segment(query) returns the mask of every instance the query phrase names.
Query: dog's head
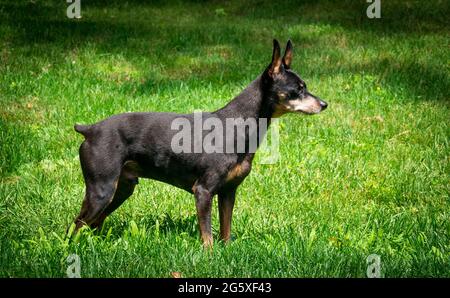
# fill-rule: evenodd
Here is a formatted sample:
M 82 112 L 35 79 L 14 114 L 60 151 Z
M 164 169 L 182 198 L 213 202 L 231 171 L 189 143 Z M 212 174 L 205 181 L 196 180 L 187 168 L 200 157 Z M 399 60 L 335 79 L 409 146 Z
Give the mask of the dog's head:
M 271 64 L 267 68 L 264 74 L 266 83 L 273 103 L 273 117 L 278 117 L 286 113 L 293 112 L 308 114 L 316 114 L 327 108 L 327 103 L 309 92 L 305 82 L 290 68 L 293 56 L 293 49 L 291 41 L 289 40 L 283 57 L 281 57 L 280 45 L 274 38 L 273 47 L 273 52 Z

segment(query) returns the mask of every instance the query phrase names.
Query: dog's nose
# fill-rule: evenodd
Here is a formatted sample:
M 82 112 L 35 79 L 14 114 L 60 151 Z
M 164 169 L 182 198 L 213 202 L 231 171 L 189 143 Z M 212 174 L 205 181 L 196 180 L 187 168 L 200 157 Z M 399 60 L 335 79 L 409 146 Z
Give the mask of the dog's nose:
M 324 101 L 320 100 L 320 105 L 323 111 L 324 110 L 327 108 L 328 104 Z

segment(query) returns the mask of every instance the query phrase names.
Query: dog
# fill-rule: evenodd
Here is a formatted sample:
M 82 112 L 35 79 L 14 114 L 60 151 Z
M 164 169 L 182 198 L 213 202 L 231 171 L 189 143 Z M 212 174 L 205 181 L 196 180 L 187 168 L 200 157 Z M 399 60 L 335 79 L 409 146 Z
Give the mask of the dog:
M 106 217 L 119 207 L 126 199 L 132 195 L 139 178 L 149 178 L 168 183 L 194 194 L 199 228 L 202 242 L 205 247 L 212 247 L 211 212 L 213 198 L 217 193 L 220 224 L 220 239 L 227 243 L 230 239 L 232 215 L 237 189 L 250 172 L 255 152 L 250 151 L 248 146 L 250 133 L 247 129 L 243 135 L 245 146 L 242 152 L 207 153 L 203 152 L 198 153 L 186 152 L 176 153 L 171 145 L 175 132 L 170 124 L 181 117 L 190 123 L 194 123 L 194 114 L 183 114 L 156 112 L 128 113 L 115 115 L 92 125 L 75 125 L 75 130 L 85 137 L 79 149 L 80 162 L 86 187 L 86 192 L 79 215 L 75 218 L 75 232 L 84 225 L 99 229 Z M 316 114 L 327 108 L 327 103 L 309 92 L 305 83 L 291 68 L 293 53 L 292 42 L 288 41 L 282 57 L 279 42 L 274 39 L 273 44 L 272 60 L 261 75 L 224 107 L 216 111 L 202 114 L 204 119 L 214 118 L 222 122 L 229 118 L 254 119 L 267 119 L 269 125 L 271 119 L 279 117 L 287 113 Z

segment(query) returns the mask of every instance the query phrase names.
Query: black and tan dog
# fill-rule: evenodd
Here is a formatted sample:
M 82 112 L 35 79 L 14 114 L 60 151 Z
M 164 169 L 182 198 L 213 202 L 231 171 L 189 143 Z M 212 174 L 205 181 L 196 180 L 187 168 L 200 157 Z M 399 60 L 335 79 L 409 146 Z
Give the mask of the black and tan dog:
M 116 115 L 92 125 L 75 125 L 75 130 L 85 136 L 85 141 L 81 144 L 79 152 L 81 165 L 86 186 L 86 192 L 80 213 L 75 221 L 77 231 L 84 223 L 96 229 L 101 226 L 105 218 L 117 208 L 132 194 L 139 177 L 155 179 L 171 184 L 194 194 L 201 237 L 205 246 L 211 246 L 213 242 L 211 228 L 211 209 L 213 197 L 217 194 L 220 220 L 220 238 L 227 242 L 230 238 L 232 213 L 237 189 L 250 171 L 254 153 L 249 151 L 247 145 L 244 152 L 222 153 L 176 153 L 172 150 L 171 141 L 177 131 L 171 130 L 171 123 L 177 118 L 182 117 L 191 122 L 195 121 L 193 114 L 184 114 L 148 112 L 149 113 L 128 113 Z M 279 42 L 274 39 L 272 61 L 265 71 L 244 90 L 223 108 L 211 113 L 202 113 L 203 119 L 214 117 L 224 122 L 228 118 L 256 119 L 267 118 L 269 122 L 271 118 L 278 117 L 288 112 L 296 112 L 306 114 L 315 114 L 325 109 L 327 104 L 307 91 L 306 83 L 290 69 L 292 58 L 292 45 L 289 40 L 284 54 L 281 58 Z

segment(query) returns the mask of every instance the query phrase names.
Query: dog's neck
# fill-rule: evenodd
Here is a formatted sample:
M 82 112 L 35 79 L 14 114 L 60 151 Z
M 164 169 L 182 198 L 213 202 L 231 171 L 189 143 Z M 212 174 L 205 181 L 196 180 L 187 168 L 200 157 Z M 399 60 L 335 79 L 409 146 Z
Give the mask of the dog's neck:
M 265 76 L 263 74 L 258 77 L 237 96 L 225 106 L 213 113 L 223 120 L 230 118 L 235 119 L 242 118 L 244 121 L 248 119 L 255 119 L 258 132 L 258 139 L 257 148 L 263 140 L 260 137 L 264 138 L 270 125 L 273 114 L 274 114 L 272 102 L 273 100 L 270 98 L 268 90 L 263 87 L 268 85 L 264 83 Z M 250 161 L 253 159 L 254 153 L 247 153 L 243 155 Z M 248 149 L 249 135 L 246 134 L 246 150 Z M 259 121 L 264 118 L 265 118 L 265 121 Z M 261 127 L 262 124 L 266 127 Z
M 214 113 L 221 118 L 244 118 L 242 119 L 254 118 L 258 123 L 260 118 L 266 118 L 269 126 L 273 113 L 273 108 L 268 93 L 264 88 L 263 80 L 265 75 L 261 75 L 257 78 L 238 95 L 224 107 Z

